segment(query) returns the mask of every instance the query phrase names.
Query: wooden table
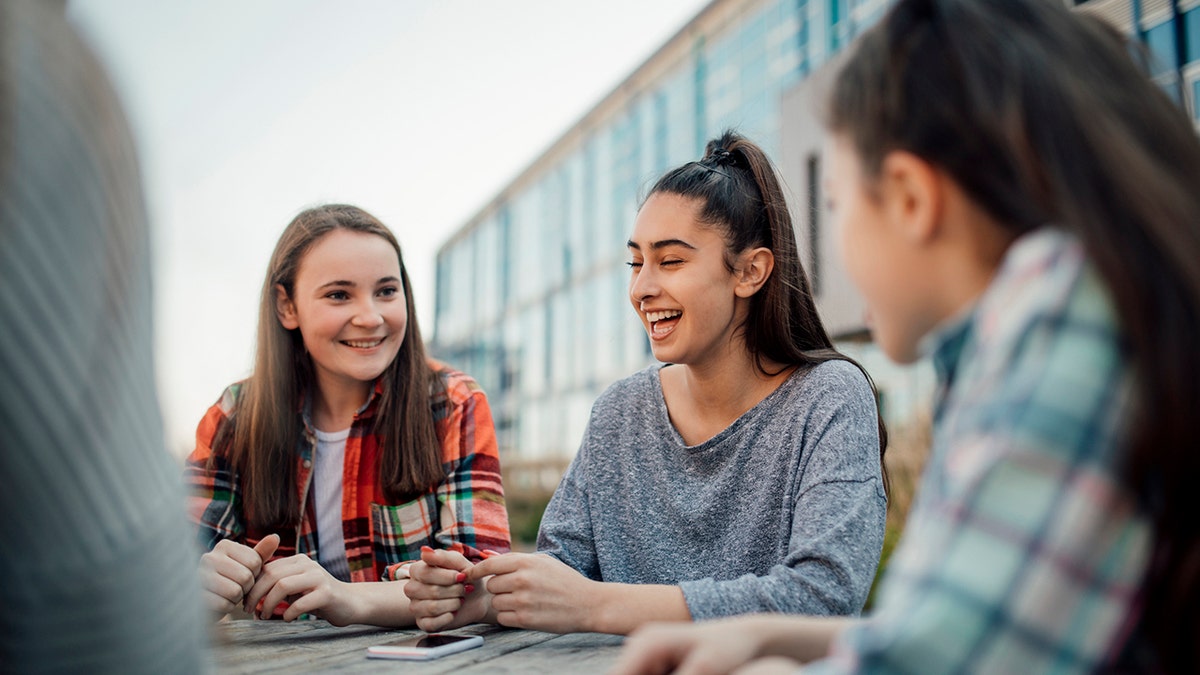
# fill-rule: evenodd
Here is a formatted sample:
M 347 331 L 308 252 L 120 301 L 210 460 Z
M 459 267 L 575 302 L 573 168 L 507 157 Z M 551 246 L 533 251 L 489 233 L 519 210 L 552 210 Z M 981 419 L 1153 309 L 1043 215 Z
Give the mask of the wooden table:
M 620 651 L 622 637 L 591 633 L 560 635 L 479 624 L 447 632 L 484 635 L 484 646 L 426 662 L 367 659 L 365 650 L 370 646 L 421 634 L 418 630 L 394 630 L 358 625 L 339 628 L 322 621 L 299 621 L 295 622 L 242 620 L 221 622 L 213 628 L 213 664 L 217 673 L 319 672 L 389 672 L 422 674 L 445 673 L 603 673 L 611 669 Z

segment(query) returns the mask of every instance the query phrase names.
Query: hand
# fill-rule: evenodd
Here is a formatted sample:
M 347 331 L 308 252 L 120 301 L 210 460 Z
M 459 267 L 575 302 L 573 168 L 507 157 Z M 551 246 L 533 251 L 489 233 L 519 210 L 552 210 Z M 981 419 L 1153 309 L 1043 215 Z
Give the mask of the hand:
M 800 662 L 784 657 L 775 656 L 754 660 L 745 666 L 737 669 L 734 675 L 794 675 L 803 667 Z
M 735 619 L 694 624 L 650 624 L 634 632 L 626 641 L 613 673 L 655 675 L 669 673 L 679 675 L 700 674 L 713 675 L 731 672 L 756 658 L 761 651 L 760 634 L 752 621 Z
M 419 628 L 428 632 L 450 629 L 485 620 L 490 608 L 490 595 L 482 588 L 483 584 L 466 582 L 466 571 L 475 566 L 460 553 L 446 550 L 436 550 L 423 545 L 421 559 L 409 566 L 409 579 L 404 589 L 405 594 L 410 600 L 410 609 Z
M 213 549 L 201 556 L 199 570 L 201 585 L 204 591 L 205 603 L 218 617 L 226 615 L 241 603 L 254 585 L 265 563 L 274 554 L 280 543 L 279 535 L 271 534 L 261 540 L 252 548 L 230 540 L 220 540 Z
M 508 553 L 489 558 L 477 564 L 466 572 L 467 581 L 481 587 L 491 594 L 490 603 L 498 623 L 507 626 L 556 632 L 584 632 L 593 630 L 589 620 L 597 605 L 600 584 L 584 577 L 580 573 L 553 557 L 543 554 Z
M 297 554 L 290 557 L 272 561 L 266 565 L 246 597 L 245 610 L 252 614 L 258 611 L 259 618 L 268 619 L 275 613 L 281 602 L 291 603 L 282 613 L 283 620 L 291 622 L 307 612 L 328 621 L 335 626 L 342 626 L 357 622 L 358 605 L 353 584 L 337 580 L 316 561 L 303 554 Z

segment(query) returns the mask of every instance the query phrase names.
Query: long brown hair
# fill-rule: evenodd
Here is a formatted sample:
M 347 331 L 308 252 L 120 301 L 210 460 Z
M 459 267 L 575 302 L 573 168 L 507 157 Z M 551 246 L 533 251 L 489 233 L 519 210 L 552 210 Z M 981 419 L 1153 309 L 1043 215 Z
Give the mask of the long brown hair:
M 873 392 L 876 386 L 861 365 L 835 349 L 817 311 L 808 278 L 800 259 L 795 233 L 781 184 L 769 158 L 757 145 L 732 130 L 726 130 L 721 136 L 708 142 L 703 159 L 682 165 L 666 173 L 652 186 L 646 198 L 660 191 L 700 201 L 700 222 L 721 231 L 726 244 L 725 265 L 732 272 L 736 256 L 750 248 L 765 247 L 773 252 L 774 269 L 760 290 L 751 297 L 747 318 L 739 328 L 759 370 L 770 376 L 767 362 L 809 368 L 828 360 L 845 360 L 856 366 L 866 378 Z M 881 467 L 887 446 L 887 429 L 877 410 Z M 886 469 L 882 469 L 885 489 L 888 483 Z
M 1190 497 L 1200 465 L 1194 419 L 1200 407 L 1200 143 L 1187 117 L 1143 72 L 1112 28 L 1068 11 L 1061 2 L 1030 0 L 911 0 L 898 2 L 881 23 L 865 34 L 834 85 L 827 126 L 852 140 L 868 177 L 877 176 L 884 156 L 895 149 L 913 153 L 943 170 L 997 221 L 1019 234 L 1052 223 L 1079 237 L 1112 293 L 1136 380 L 1122 477 L 1155 525 L 1154 556 L 1146 580 L 1142 627 L 1168 670 L 1200 671 L 1195 613 L 1200 601 L 1200 526 Z
M 304 432 L 300 418 L 304 395 L 315 383 L 311 358 L 305 351 L 299 329 L 285 330 L 276 315 L 276 285 L 282 286 L 291 297 L 298 268 L 308 251 L 324 236 L 339 228 L 383 237 L 396 250 L 408 315 L 406 332 L 398 354 L 382 376 L 382 392 L 377 405 L 374 427 L 380 438 L 379 480 L 388 497 L 398 501 L 414 496 L 445 478 L 429 397 L 441 383 L 428 364 L 418 324 L 410 281 L 399 245 L 392 232 L 368 212 L 350 205 L 331 204 L 304 210 L 289 223 L 275 247 L 261 293 L 254 374 L 244 383 L 228 422 L 218 432 L 213 448 L 225 448 L 234 467 L 240 472 L 246 516 L 252 527 L 267 529 L 296 526 L 301 516 L 296 496 L 296 454 Z

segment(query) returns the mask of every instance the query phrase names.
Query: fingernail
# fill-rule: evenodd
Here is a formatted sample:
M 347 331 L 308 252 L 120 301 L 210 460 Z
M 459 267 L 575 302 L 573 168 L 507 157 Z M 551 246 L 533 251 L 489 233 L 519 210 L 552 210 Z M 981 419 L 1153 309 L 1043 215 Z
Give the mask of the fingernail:
M 482 553 L 483 557 L 488 558 L 493 557 L 491 556 L 502 555 L 498 552 L 493 550 L 487 549 L 489 550 L 483 550 Z
M 466 593 L 470 594 L 471 593 L 475 590 L 475 586 L 472 584 L 465 584 L 464 588 Z
M 456 583 L 461 583 L 466 580 L 466 574 L 462 572 L 460 572 L 456 575 L 455 579 Z
M 432 552 L 433 550 L 431 547 L 427 546 L 421 546 L 421 551 L 426 552 Z

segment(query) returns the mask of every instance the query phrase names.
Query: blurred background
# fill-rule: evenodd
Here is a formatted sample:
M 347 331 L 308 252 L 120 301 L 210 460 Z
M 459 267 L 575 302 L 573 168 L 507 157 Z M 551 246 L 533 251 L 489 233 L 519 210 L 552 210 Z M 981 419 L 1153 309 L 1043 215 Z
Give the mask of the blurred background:
M 179 458 L 191 450 L 194 425 L 226 385 L 250 373 L 257 298 L 271 248 L 284 225 L 303 207 L 330 201 L 351 202 L 375 213 L 398 234 L 412 276 L 421 326 L 434 355 L 479 379 L 493 405 L 515 537 L 531 542 L 544 505 L 580 441 L 591 403 L 608 384 L 653 362 L 647 340 L 627 302 L 624 246 L 643 191 L 665 169 L 700 157 L 706 140 L 733 126 L 766 148 L 784 178 L 801 249 L 827 326 L 842 349 L 863 363 L 876 382 L 893 443 L 887 457 L 893 480 L 890 547 L 896 538 L 927 450 L 933 377 L 928 363 L 898 369 L 871 344 L 861 299 L 846 279 L 825 220 L 821 183 L 823 139 L 816 108 L 841 53 L 886 10 L 889 0 L 611 0 L 605 3 L 510 1 L 261 0 L 163 3 L 146 0 L 68 0 L 68 13 L 106 62 L 122 95 L 139 143 L 156 248 L 156 359 L 169 449 Z M 1063 0 L 1113 23 L 1151 53 L 1155 78 L 1196 120 L 1200 84 L 1200 0 Z

